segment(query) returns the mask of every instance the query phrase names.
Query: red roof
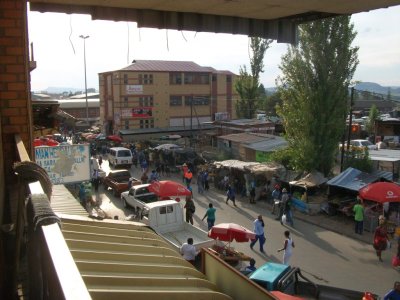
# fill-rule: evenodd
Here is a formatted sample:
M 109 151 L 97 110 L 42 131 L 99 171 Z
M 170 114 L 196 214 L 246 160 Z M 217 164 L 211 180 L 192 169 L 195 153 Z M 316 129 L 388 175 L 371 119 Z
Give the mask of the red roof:
M 196 72 L 211 73 L 215 73 L 220 72 L 211 67 L 203 67 L 193 62 L 189 61 L 175 61 L 153 60 L 136 60 L 130 65 L 120 70 L 121 71 L 145 71 L 150 72 L 148 71 L 155 72 Z

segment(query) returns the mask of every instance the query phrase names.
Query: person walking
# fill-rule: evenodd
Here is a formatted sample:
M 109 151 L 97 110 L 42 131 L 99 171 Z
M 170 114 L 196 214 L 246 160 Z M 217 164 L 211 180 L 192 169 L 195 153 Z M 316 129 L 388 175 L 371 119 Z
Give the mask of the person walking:
M 186 196 L 186 202 L 184 206 L 184 207 L 186 210 L 186 222 L 192 224 L 193 226 L 193 215 L 195 212 L 195 206 L 191 196 Z
M 204 192 L 204 188 L 203 175 L 203 171 L 199 171 L 201 172 L 198 172 L 197 179 L 198 192 L 199 194 L 203 194 Z
M 188 170 L 188 167 L 186 163 L 185 162 L 182 166 L 182 179 L 184 183 L 186 180 L 186 176 L 185 176 Z
M 94 169 L 93 171 L 92 180 L 94 188 L 96 192 L 98 191 L 99 183 L 99 171 L 98 169 Z
M 250 196 L 250 202 L 251 204 L 255 204 L 256 203 L 255 199 L 256 193 L 256 189 L 254 179 L 251 183 L 249 194 Z
M 103 161 L 102 155 L 99 155 L 98 162 L 100 168 L 101 168 Z
M 226 196 L 227 194 L 226 204 L 228 204 L 228 201 L 231 200 L 236 208 L 236 206 L 237 206 L 235 202 L 235 192 L 234 187 L 233 187 L 229 184 L 228 186 Z
M 193 238 L 188 238 L 186 243 L 183 244 L 180 249 L 180 252 L 184 259 L 191 263 L 193 265 L 194 265 L 196 257 L 199 253 L 193 245 Z
M 215 215 L 216 209 L 214 208 L 212 203 L 209 203 L 209 207 L 206 211 L 204 217 L 202 219 L 203 222 L 206 217 L 207 217 L 208 230 L 209 230 L 214 226 L 215 222 Z
M 289 223 L 291 227 L 294 227 L 293 215 L 292 210 L 292 195 L 290 194 L 288 194 L 288 199 L 285 204 L 284 213 L 286 216 L 286 222 L 288 225 Z M 280 223 L 283 224 L 283 222 Z
M 275 185 L 274 190 L 272 192 L 273 203 L 272 210 L 271 214 L 275 214 L 275 213 L 276 208 L 279 212 L 279 205 L 281 197 L 280 185 Z
M 203 173 L 203 174 L 204 190 L 207 191 L 209 190 L 209 181 L 208 177 L 209 175 L 207 170 L 206 169 Z
M 261 253 L 265 254 L 263 247 L 265 242 L 264 228 L 265 226 L 262 216 L 263 215 L 259 215 L 255 221 L 253 223 L 253 230 L 256 236 L 254 240 L 252 240 L 250 244 L 250 248 L 253 250 L 253 248 L 257 241 L 259 241 L 260 251 Z
M 380 216 L 379 217 L 379 224 L 377 228 L 375 230 L 374 237 L 373 246 L 376 251 L 376 254 L 379 259 L 379 261 L 383 262 L 381 255 L 382 255 L 382 251 L 386 250 L 388 238 L 387 233 L 387 228 L 384 216 L 382 215 Z
M 281 199 L 279 203 L 278 212 L 278 218 L 277 216 L 276 220 L 279 220 L 283 226 L 282 217 L 283 216 L 287 201 L 288 201 L 289 197 L 288 193 L 286 188 L 283 188 L 282 191 Z
M 278 252 L 284 251 L 283 258 L 283 264 L 285 265 L 289 265 L 289 262 L 292 255 L 292 251 L 295 246 L 293 241 L 291 237 L 290 238 L 290 233 L 288 230 L 284 232 L 285 239 L 283 248 L 279 249 Z
M 152 172 L 151 172 L 149 180 L 150 180 L 150 183 L 152 183 L 156 181 L 159 181 L 160 178 L 159 175 L 156 170 L 152 170 Z
M 188 169 L 184 176 L 187 187 L 189 188 L 190 185 L 193 177 L 193 174 L 190 169 Z
M 358 199 L 356 204 L 355 204 L 353 208 L 355 224 L 355 233 L 358 234 L 362 235 L 363 231 L 364 210 L 364 206 L 362 204 L 360 199 Z

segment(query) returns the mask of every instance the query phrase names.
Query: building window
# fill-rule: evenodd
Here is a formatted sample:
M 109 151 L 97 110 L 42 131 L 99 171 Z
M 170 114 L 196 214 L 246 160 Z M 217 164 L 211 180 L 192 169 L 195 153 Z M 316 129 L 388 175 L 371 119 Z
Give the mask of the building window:
M 142 84 L 153 84 L 153 74 L 139 74 L 139 83 Z
M 128 75 L 126 74 L 125 73 L 123 77 L 124 83 L 124 84 L 128 84 Z
M 129 120 L 125 120 L 125 129 L 129 129 Z
M 182 106 L 182 96 L 171 95 L 170 98 L 170 106 Z
M 124 97 L 124 107 L 128 107 L 128 97 Z
M 170 84 L 173 85 L 178 85 L 182 84 L 182 74 L 180 73 L 173 72 L 175 73 L 169 73 Z
M 154 102 L 153 100 L 153 96 L 147 96 L 145 97 L 139 97 L 139 105 L 140 107 L 144 107 L 153 106 Z
M 232 81 L 232 76 L 231 75 L 227 75 L 226 79 L 227 83 L 231 83 Z
M 184 73 L 184 83 L 187 84 L 209 84 L 210 82 L 210 77 L 208 73 Z
M 217 76 L 216 75 L 212 75 L 212 81 L 215 82 L 217 81 Z
M 192 99 L 193 101 L 193 105 L 196 106 L 209 105 L 210 103 L 210 96 L 193 96 L 195 97 L 189 96 L 185 96 L 185 106 L 190 106 L 191 104 Z
M 154 128 L 154 119 L 151 119 L 150 122 L 150 128 Z
M 144 127 L 144 120 L 140 120 L 140 128 L 143 129 Z
M 199 74 L 199 84 L 209 84 L 210 82 L 209 74 L 205 73 L 206 74 Z
M 184 83 L 187 84 L 194 84 L 194 74 L 192 73 L 185 73 L 184 76 Z

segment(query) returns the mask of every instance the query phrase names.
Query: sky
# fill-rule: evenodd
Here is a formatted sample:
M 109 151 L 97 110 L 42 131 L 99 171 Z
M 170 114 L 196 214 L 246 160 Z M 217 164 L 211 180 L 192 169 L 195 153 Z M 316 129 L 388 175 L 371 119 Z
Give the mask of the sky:
M 86 50 L 86 63 L 87 87 L 98 89 L 98 73 L 117 70 L 127 66 L 134 60 L 171 60 L 192 61 L 202 66 L 208 66 L 220 70 L 228 70 L 238 75 L 240 66 L 249 65 L 248 36 L 239 35 L 206 33 L 197 32 L 138 28 L 135 22 L 92 21 L 89 15 L 29 12 L 28 17 L 29 43 L 33 43 L 34 59 L 37 63 L 37 68 L 31 72 L 31 90 L 40 91 L 50 87 L 62 87 L 75 88 L 84 90 L 85 83 L 84 52 L 84 42 Z M 400 6 L 352 15 L 352 21 L 358 34 L 352 45 L 360 47 L 358 54 L 360 62 L 353 80 L 365 82 L 374 82 L 384 86 L 400 86 Z M 266 87 L 274 87 L 276 78 L 280 73 L 279 66 L 282 55 L 286 53 L 288 45 L 274 42 L 266 52 L 264 60 L 264 72 L 261 76 L 261 83 Z M 90 36 L 85 41 L 79 35 Z

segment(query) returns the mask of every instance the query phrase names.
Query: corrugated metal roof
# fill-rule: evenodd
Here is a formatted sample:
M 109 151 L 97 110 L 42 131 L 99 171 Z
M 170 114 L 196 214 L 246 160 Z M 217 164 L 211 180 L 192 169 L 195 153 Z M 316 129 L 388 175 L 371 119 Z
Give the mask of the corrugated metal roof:
M 77 201 L 69 191 L 64 185 L 53 185 L 52 189 L 51 202 L 51 206 L 53 210 L 56 214 L 65 214 L 65 213 L 82 216 L 87 217 L 88 215 L 87 211 L 83 208 L 81 204 Z
M 153 60 L 135 60 L 132 64 L 120 70 L 121 71 L 132 71 L 155 72 L 196 72 L 211 73 L 215 72 L 215 69 L 208 67 L 203 67 L 191 61 L 175 61 Z
M 252 143 L 250 144 L 245 146 L 245 148 L 253 149 L 253 150 L 265 152 L 275 151 L 281 149 L 287 148 L 288 147 L 288 143 L 285 139 L 281 137 L 275 136 L 275 138 L 273 139 L 269 139 L 264 141 Z
M 378 150 L 370 150 L 369 153 L 370 159 L 374 161 L 386 161 L 393 162 L 400 161 L 400 151 L 396 150 L 388 149 L 380 149 Z
M 53 187 L 51 206 L 61 220 L 61 229 L 65 240 L 92 299 L 150 299 L 156 297 L 160 299 L 202 299 L 231 300 L 231 297 L 217 291 L 217 287 L 206 279 L 205 275 L 197 270 L 188 262 L 168 243 L 164 239 L 142 223 L 114 220 L 96 220 L 88 218 L 87 213 L 79 203 L 62 184 Z
M 217 124 L 231 125 L 240 126 L 262 125 L 269 124 L 273 124 L 272 122 L 267 120 L 249 119 L 233 119 L 235 120 L 223 121 L 216 121 Z
M 273 135 L 267 134 L 256 133 L 252 133 L 244 132 L 245 133 L 240 133 L 230 134 L 222 136 L 219 136 L 218 139 L 229 140 L 229 141 L 245 143 L 247 144 L 261 142 L 274 141 L 282 138 Z
M 372 174 L 378 177 L 378 178 L 382 178 L 387 180 L 389 181 L 393 181 L 393 173 L 391 172 L 380 170 L 375 170 Z
M 378 181 L 379 177 L 371 174 L 360 171 L 360 170 L 349 167 L 344 171 L 337 176 L 331 179 L 327 183 L 328 185 L 340 187 L 354 191 L 359 191 L 363 187 L 371 183 Z

